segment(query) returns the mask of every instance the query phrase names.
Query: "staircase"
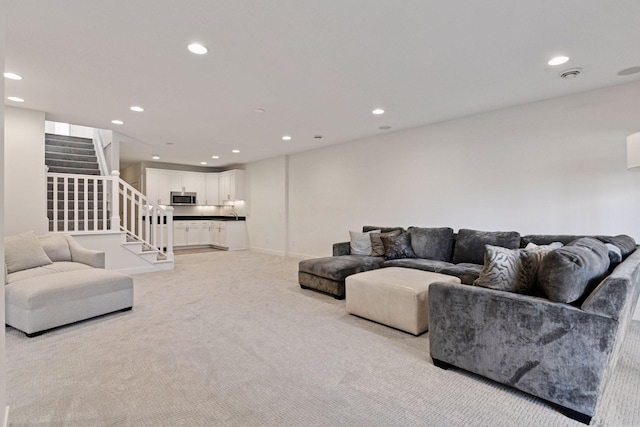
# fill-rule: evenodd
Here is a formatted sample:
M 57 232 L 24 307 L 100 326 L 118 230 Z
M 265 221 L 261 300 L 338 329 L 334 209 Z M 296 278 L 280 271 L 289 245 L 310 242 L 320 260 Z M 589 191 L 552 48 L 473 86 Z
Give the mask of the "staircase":
M 152 205 L 143 195 L 120 179 L 117 174 L 102 176 L 92 139 L 52 134 L 45 134 L 45 163 L 48 167 L 47 180 L 47 212 L 50 232 L 95 233 L 122 233 L 121 246 L 157 269 L 173 269 L 172 241 L 167 245 L 168 236 L 165 230 L 158 231 L 159 223 L 172 224 L 172 217 L 167 221 L 166 212 L 156 205 Z M 116 216 L 112 215 L 112 206 L 115 206 Z
M 45 163 L 49 168 L 49 172 L 55 173 L 93 175 L 101 175 L 100 170 L 92 139 L 51 134 L 45 134 Z

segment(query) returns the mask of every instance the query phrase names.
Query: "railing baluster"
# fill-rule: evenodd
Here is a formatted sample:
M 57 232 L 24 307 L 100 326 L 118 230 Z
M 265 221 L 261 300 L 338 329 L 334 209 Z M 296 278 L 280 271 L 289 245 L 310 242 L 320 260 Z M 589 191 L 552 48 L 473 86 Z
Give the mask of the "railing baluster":
M 78 219 L 79 214 L 78 209 L 78 178 L 74 176 L 73 180 L 74 188 L 73 210 L 73 215 L 74 219 L 73 224 L 74 224 L 73 231 L 78 231 Z
M 63 181 L 64 201 L 64 207 L 63 205 L 64 213 L 64 226 L 63 228 L 65 232 L 68 232 L 68 224 L 69 220 L 68 207 L 68 177 L 64 177 Z
M 100 180 L 101 185 L 102 189 L 102 216 L 103 214 L 102 222 L 102 230 L 105 231 L 108 229 L 107 222 L 107 214 L 108 210 L 107 201 L 107 181 L 103 176 Z
M 92 231 L 96 231 L 99 229 L 98 210 L 99 203 L 98 194 L 98 182 L 97 178 L 92 178 L 93 186 L 93 216 L 94 220 L 93 224 Z
M 88 198 L 89 184 L 89 180 L 85 178 L 83 178 L 84 184 L 84 189 L 83 193 L 84 197 L 84 220 L 83 229 L 84 231 L 88 231 L 88 223 L 89 225 L 88 219 L 89 215 L 88 212 Z
M 130 213 L 131 213 L 129 221 L 130 223 L 130 229 L 134 231 L 134 235 L 138 237 L 138 233 L 136 233 L 135 226 L 136 223 L 135 218 L 135 199 L 133 191 L 129 191 L 131 199 L 130 208 Z
M 54 176 L 52 178 L 53 204 L 53 227 L 51 231 L 56 232 L 58 231 L 58 177 Z

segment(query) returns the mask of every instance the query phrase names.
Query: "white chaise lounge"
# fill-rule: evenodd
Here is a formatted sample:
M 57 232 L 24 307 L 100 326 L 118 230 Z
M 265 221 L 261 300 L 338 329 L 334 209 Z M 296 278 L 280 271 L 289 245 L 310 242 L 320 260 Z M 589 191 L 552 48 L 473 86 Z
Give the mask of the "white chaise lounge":
M 116 311 L 130 310 L 133 305 L 133 281 L 130 276 L 117 272 L 104 269 L 105 263 L 105 253 L 84 248 L 72 236 L 60 234 L 50 234 L 38 237 L 32 232 L 5 237 L 5 324 L 24 332 L 29 337 L 36 336 L 54 328 Z

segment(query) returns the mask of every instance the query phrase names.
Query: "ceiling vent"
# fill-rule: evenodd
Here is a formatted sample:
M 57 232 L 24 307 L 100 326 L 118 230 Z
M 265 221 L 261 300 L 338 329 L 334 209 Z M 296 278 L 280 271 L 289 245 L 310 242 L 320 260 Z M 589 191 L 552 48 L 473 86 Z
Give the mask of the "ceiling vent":
M 573 69 L 567 70 L 561 73 L 560 76 L 561 78 L 569 80 L 569 79 L 573 79 L 580 75 L 582 70 L 579 68 L 575 68 Z

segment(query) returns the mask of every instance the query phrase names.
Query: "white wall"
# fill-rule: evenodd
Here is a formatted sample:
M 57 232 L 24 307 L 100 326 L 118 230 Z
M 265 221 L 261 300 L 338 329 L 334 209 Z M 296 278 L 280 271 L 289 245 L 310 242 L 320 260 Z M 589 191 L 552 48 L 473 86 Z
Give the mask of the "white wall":
M 281 254 L 286 254 L 286 197 L 286 165 L 287 159 L 283 156 L 247 165 L 245 173 L 247 200 L 246 205 L 247 226 L 249 231 L 250 249 Z
M 4 120 L 4 102 L 0 102 L 0 259 L 4 259 L 4 238 L 5 234 L 4 225 L 4 183 L 5 179 L 4 156 L 5 147 L 4 140 L 4 131 L 5 127 Z M 0 420 L 0 425 L 7 426 L 8 409 L 6 395 L 6 385 L 5 336 L 4 331 L 0 336 L 0 414 L 4 413 Z M 5 7 L 4 0 L 0 0 L 0 69 L 4 70 L 4 33 Z M 5 318 L 5 297 L 4 292 L 0 292 L 0 318 Z M 5 100 L 4 89 L 4 78 L 0 80 L 0 99 Z M 1 410 L 6 407 L 5 411 Z
M 640 81 L 580 94 L 539 102 L 350 142 L 292 155 L 289 162 L 289 253 L 302 256 L 330 256 L 332 243 L 348 240 L 348 230 L 360 229 L 364 224 L 390 226 L 444 226 L 490 230 L 516 230 L 522 233 L 610 234 L 627 233 L 640 241 L 640 174 L 626 171 L 626 136 L 640 129 Z M 283 230 L 276 186 L 273 181 L 266 192 L 270 191 L 274 207 L 250 211 L 249 229 L 251 242 L 263 240 L 264 249 L 282 250 L 284 234 L 264 242 L 263 236 L 272 227 Z M 274 180 L 282 165 L 265 161 L 247 165 L 247 178 L 254 183 Z
M 45 233 L 48 229 L 46 206 L 46 191 L 44 151 L 44 131 L 45 113 L 26 109 L 5 107 L 4 134 L 5 143 L 4 152 L 4 165 L 5 215 L 4 222 L 6 235 L 10 235 L 32 230 L 38 233 Z

